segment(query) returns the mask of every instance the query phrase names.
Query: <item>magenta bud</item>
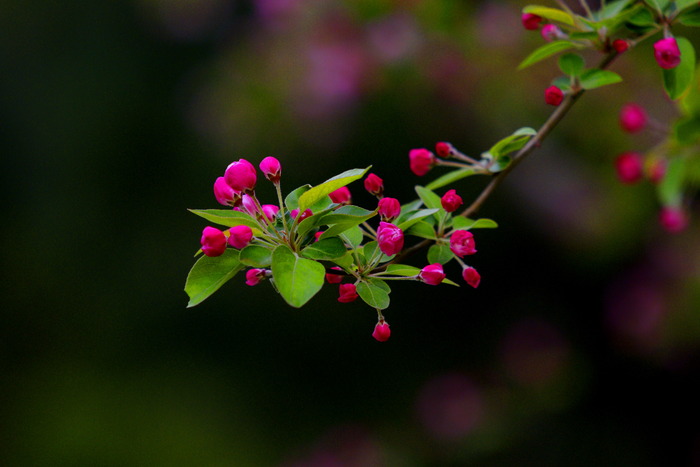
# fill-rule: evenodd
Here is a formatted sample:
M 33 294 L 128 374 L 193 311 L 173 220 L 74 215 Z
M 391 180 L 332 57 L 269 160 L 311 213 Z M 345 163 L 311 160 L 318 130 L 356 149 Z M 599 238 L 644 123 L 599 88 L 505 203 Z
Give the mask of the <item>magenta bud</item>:
M 481 279 L 480 275 L 477 270 L 472 267 L 466 267 L 463 271 L 462 275 L 466 283 L 476 289 L 480 283 L 480 279 Z
M 353 284 L 339 284 L 339 296 L 338 301 L 342 303 L 349 303 L 354 301 L 358 298 L 358 294 L 356 292 L 356 286 Z
M 544 95 L 546 104 L 554 106 L 559 106 L 563 100 L 564 95 L 562 90 L 555 86 L 550 86 L 545 90 Z
M 384 189 L 383 180 L 374 173 L 370 173 L 364 181 L 364 186 L 367 191 L 371 194 L 378 197 L 382 196 Z
M 463 204 L 463 200 L 460 196 L 456 194 L 456 190 L 452 189 L 445 193 L 441 199 L 441 204 L 445 211 L 449 213 L 453 212 L 459 208 Z
M 422 176 L 429 172 L 435 164 L 435 155 L 427 149 L 421 148 L 419 149 L 413 149 L 409 151 L 409 156 L 410 168 L 413 173 L 419 176 Z
M 639 153 L 633 152 L 625 152 L 618 156 L 615 161 L 615 167 L 618 178 L 622 183 L 629 184 L 635 184 L 643 178 L 643 162 L 642 157 Z
M 348 187 L 344 186 L 334 191 L 329 194 L 329 196 L 334 203 L 346 205 L 351 203 L 351 193 Z
M 455 230 L 450 237 L 450 249 L 453 253 L 461 258 L 466 255 L 471 255 L 476 253 L 475 245 L 475 241 L 471 232 L 464 230 Z
M 377 230 L 377 240 L 380 249 L 385 255 L 390 256 L 398 253 L 402 250 L 404 243 L 404 238 L 403 231 L 393 224 L 385 222 L 380 222 L 379 227 Z
M 211 257 L 221 256 L 225 251 L 227 242 L 225 234 L 220 230 L 216 228 L 207 226 L 203 229 L 202 236 L 200 241 L 202 250 L 205 255 Z
M 422 281 L 430 285 L 438 285 L 444 280 L 446 276 L 444 272 L 442 264 L 438 263 L 434 263 L 423 268 L 419 274 Z
M 261 171 L 268 180 L 275 184 L 279 183 L 281 176 L 281 164 L 276 158 L 272 157 L 266 157 L 260 162 L 259 167 Z
M 228 206 L 234 206 L 240 203 L 241 197 L 241 193 L 235 190 L 229 186 L 224 177 L 218 177 L 215 182 L 213 188 L 215 196 L 218 202 L 223 205 Z
M 382 220 L 387 222 L 391 222 L 398 217 L 401 211 L 401 206 L 398 200 L 394 198 L 386 197 L 379 200 L 378 205 L 378 212 L 380 215 Z
M 641 131 L 646 126 L 648 119 L 646 111 L 640 106 L 634 103 L 630 103 L 622 106 L 619 116 L 619 123 L 623 130 L 629 133 L 635 133 Z
M 343 281 L 342 280 L 343 276 L 341 274 L 327 273 L 326 273 L 325 277 L 328 283 L 331 284 L 338 284 Z M 330 269 L 332 270 L 343 271 L 342 268 L 338 267 L 331 267 Z
M 321 236 L 323 235 L 324 231 L 319 231 L 314 234 L 314 236 L 315 240 L 313 241 L 317 242 L 319 241 Z
M 240 226 L 235 226 L 230 229 L 230 234 L 228 238 L 228 244 L 237 249 L 241 249 L 248 245 L 253 237 L 253 233 L 251 228 L 247 226 L 243 225 L 238 225 Z
M 526 30 L 535 30 L 539 29 L 542 19 L 540 16 L 530 13 L 522 13 L 521 19 L 523 26 Z
M 250 286 L 254 286 L 258 284 L 265 279 L 266 273 L 266 269 L 259 269 L 255 268 L 253 269 L 249 269 L 246 273 L 246 284 Z
M 384 320 L 380 320 L 375 326 L 372 336 L 379 342 L 383 342 L 387 341 L 390 337 L 391 333 L 389 325 Z
M 226 169 L 224 177 L 229 186 L 238 191 L 244 192 L 253 192 L 257 179 L 257 174 L 255 168 L 251 163 L 244 159 L 241 159 L 230 164 Z
M 659 214 L 659 223 L 668 233 L 677 233 L 682 231 L 687 227 L 688 223 L 687 215 L 683 209 L 679 207 L 667 206 L 662 208 Z
M 300 222 L 313 215 L 312 211 L 310 209 L 306 209 L 305 211 L 300 214 L 298 220 L 297 218 L 297 222 Z M 294 216 L 295 218 L 297 217 L 295 216 Z
M 273 222 L 275 219 L 279 211 L 279 207 L 276 205 L 264 204 L 266 205 L 262 205 L 262 210 L 265 217 L 268 221 Z
M 258 217 L 260 213 L 258 206 L 254 198 L 247 194 L 242 195 L 242 203 L 243 207 L 247 213 L 254 217 Z
M 550 42 L 559 39 L 563 39 L 567 37 L 561 30 L 559 27 L 553 24 L 546 24 L 541 31 L 542 36 L 545 41 Z
M 629 49 L 630 45 L 630 44 L 627 40 L 621 39 L 617 39 L 612 42 L 612 46 L 614 50 L 618 53 L 623 53 Z
M 449 158 L 452 154 L 453 148 L 451 144 L 446 142 L 438 142 L 435 147 L 436 153 L 439 157 L 445 158 Z
M 680 64 L 681 60 L 681 53 L 676 40 L 673 36 L 657 41 L 654 45 L 654 55 L 657 62 L 661 68 L 668 69 L 674 68 Z

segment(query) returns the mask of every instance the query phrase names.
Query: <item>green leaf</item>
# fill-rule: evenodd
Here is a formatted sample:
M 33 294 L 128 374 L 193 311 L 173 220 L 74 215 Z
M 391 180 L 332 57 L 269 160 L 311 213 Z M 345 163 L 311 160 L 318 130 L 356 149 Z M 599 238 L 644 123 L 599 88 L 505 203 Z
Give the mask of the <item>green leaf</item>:
M 548 43 L 541 46 L 534 51 L 520 63 L 517 70 L 521 70 L 558 53 L 575 47 L 574 44 L 566 40 L 561 40 Z
M 430 264 L 438 263 L 445 264 L 454 258 L 454 255 L 448 246 L 444 244 L 435 244 L 430 247 L 427 254 L 427 259 Z
M 688 39 L 681 37 L 675 37 L 681 53 L 681 61 L 679 65 L 671 69 L 663 69 L 664 87 L 669 97 L 674 100 L 680 99 L 694 82 L 695 72 L 695 51 L 693 45 Z
M 397 225 L 401 230 L 405 232 L 409 228 L 423 219 L 439 212 L 439 209 L 424 209 L 416 212 L 409 217 L 404 221 Z
M 616 73 L 608 70 L 590 69 L 582 73 L 580 77 L 580 84 L 583 89 L 589 90 L 616 83 L 621 82 L 622 78 Z
M 331 207 L 317 212 L 313 211 L 312 210 L 313 214 L 300 222 L 296 227 L 296 231 L 298 236 L 302 237 L 308 233 L 312 229 L 319 225 L 323 224 L 324 217 L 331 211 Z
M 646 3 L 651 7 L 657 10 L 659 13 L 663 13 L 665 9 L 669 4 L 671 0 L 645 0 L 645 4 Z
M 301 258 L 285 245 L 279 245 L 272 254 L 272 274 L 278 291 L 290 306 L 298 308 L 307 303 L 323 286 L 325 275 L 325 269 L 323 265 L 313 260 Z
M 530 6 L 526 6 L 523 10 L 524 13 L 531 13 L 536 15 L 550 20 L 555 21 L 572 26 L 574 25 L 574 18 L 568 13 L 564 11 L 557 9 L 546 7 L 532 5 Z
M 348 251 L 340 238 L 336 237 L 330 237 L 332 238 L 323 239 L 313 243 L 304 248 L 301 253 L 304 257 L 316 260 L 333 260 L 341 257 Z
M 324 197 L 336 190 L 358 179 L 362 178 L 371 166 L 364 169 L 353 169 L 346 171 L 327 180 L 321 184 L 310 189 L 301 195 L 298 202 L 300 211 L 303 211 L 319 201 Z
M 631 25 L 643 28 L 647 28 L 652 27 L 656 25 L 656 21 L 651 11 L 645 8 L 642 8 L 628 18 L 628 21 Z
M 210 296 L 244 267 L 239 260 L 239 251 L 230 248 L 225 250 L 223 255 L 215 257 L 202 256 L 194 265 L 188 274 L 184 290 L 188 295 L 190 299 L 187 307 L 194 307 Z
M 677 17 L 677 21 L 686 26 L 692 27 L 696 27 L 700 26 L 700 8 L 695 10 L 690 10 L 683 13 Z
M 677 120 L 673 126 L 674 136 L 678 142 L 683 145 L 691 145 L 697 143 L 700 136 L 700 115 L 694 115 Z
M 415 189 L 416 192 L 427 208 L 434 209 L 439 209 L 442 207 L 441 202 L 441 198 L 435 193 L 431 190 L 427 188 L 420 186 L 416 186 Z
M 428 239 L 436 239 L 436 233 L 433 226 L 430 224 L 421 220 L 418 221 L 403 232 L 407 235 L 410 235 Z
M 399 264 L 391 264 L 380 275 L 389 275 L 407 277 L 417 276 L 421 271 L 421 269 L 416 267 L 407 265 Z
M 474 168 L 470 167 L 459 169 L 451 171 L 443 175 L 430 183 L 426 187 L 427 189 L 434 190 L 446 186 L 466 177 L 473 175 L 477 173 Z
M 585 67 L 585 62 L 583 58 L 579 54 L 573 53 L 567 53 L 559 57 L 558 64 L 561 71 L 565 74 L 571 76 L 579 76 L 583 71 Z
M 331 261 L 339 266 L 345 270 L 353 270 L 354 260 L 353 256 L 350 252 L 346 251 L 344 255 L 338 258 L 331 260 Z
M 512 134 L 500 140 L 489 149 L 488 153 L 497 160 L 499 160 L 504 156 L 521 149 L 531 137 L 537 134 L 535 129 L 528 127 L 524 127 L 517 130 Z
M 660 201 L 663 206 L 676 206 L 680 204 L 682 197 L 683 184 L 685 176 L 685 159 L 677 157 L 670 160 L 666 173 L 657 187 Z
M 240 251 L 240 255 L 239 258 L 240 262 L 247 266 L 258 268 L 262 268 L 269 267 L 271 263 L 272 250 L 258 245 L 248 245 Z
M 289 211 L 300 208 L 298 201 L 300 196 L 306 192 L 311 189 L 311 185 L 307 184 L 297 188 L 288 194 L 285 199 L 285 205 Z
M 598 12 L 598 18 L 602 20 L 615 17 L 619 15 L 625 8 L 631 4 L 632 4 L 637 0 L 617 0 L 619 1 L 610 2 L 603 8 Z
M 564 92 L 570 91 L 571 87 L 571 79 L 567 76 L 559 76 L 552 81 L 552 85 L 556 86 Z
M 245 225 L 250 227 L 259 229 L 260 226 L 255 219 L 246 213 L 235 211 L 231 209 L 227 210 L 212 209 L 208 210 L 189 209 L 189 211 L 214 223 L 225 226 L 230 227 L 241 225 Z
M 386 290 L 373 281 L 369 282 L 362 281 L 357 286 L 357 293 L 369 306 L 381 310 L 385 309 L 389 306 L 390 300 L 389 296 Z
M 323 239 L 338 235 L 368 220 L 376 215 L 376 211 L 371 211 L 355 206 L 349 205 L 340 208 L 325 216 L 319 223 L 321 225 L 328 225 L 330 226 L 321 237 Z
M 484 218 L 476 220 L 471 219 L 459 216 L 461 217 L 455 217 L 453 221 L 453 228 L 456 230 L 469 230 L 473 228 L 497 228 L 498 224 L 494 221 L 490 219 Z
M 696 0 L 675 0 L 676 10 L 681 11 L 687 8 L 695 6 L 698 6 L 698 1 Z
M 341 239 L 349 243 L 353 248 L 357 248 L 362 242 L 364 238 L 363 230 L 358 226 L 353 226 L 346 230 L 341 234 L 339 235 Z M 325 234 L 320 237 L 323 239 Z
M 379 263 L 383 263 L 390 260 L 396 256 L 394 255 L 389 256 L 383 253 L 379 249 L 378 242 L 372 241 L 364 245 L 363 250 L 363 254 L 367 261 L 369 263 L 372 258 L 376 255 L 381 255 L 378 261 Z

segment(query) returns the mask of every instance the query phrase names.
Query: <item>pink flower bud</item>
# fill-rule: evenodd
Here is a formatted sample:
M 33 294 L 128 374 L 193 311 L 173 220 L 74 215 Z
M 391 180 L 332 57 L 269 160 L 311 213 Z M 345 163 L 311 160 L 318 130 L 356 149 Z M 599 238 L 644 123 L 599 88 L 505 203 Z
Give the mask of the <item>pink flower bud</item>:
M 298 220 L 297 218 L 297 222 L 300 222 L 311 216 L 312 216 L 313 212 L 309 209 L 306 209 L 305 211 L 300 214 Z M 298 212 L 298 210 L 294 210 L 292 212 L 292 217 L 296 219 Z M 296 211 L 297 215 L 293 212 Z
M 434 263 L 423 268 L 418 276 L 422 279 L 422 281 L 430 285 L 438 285 L 444 280 L 446 276 L 443 270 L 442 264 L 438 263 Z
M 375 326 L 372 336 L 375 339 L 380 342 L 386 342 L 389 338 L 391 333 L 389 325 L 384 320 L 380 320 Z
M 242 203 L 243 207 L 247 213 L 256 218 L 260 212 L 258 206 L 253 197 L 245 193 L 242 197 Z
M 263 269 L 249 269 L 246 273 L 246 284 L 250 286 L 254 286 L 260 283 L 264 279 L 266 275 L 266 271 Z
M 475 241 L 471 232 L 464 230 L 455 230 L 450 237 L 450 249 L 453 253 L 461 258 L 466 255 L 471 255 L 476 253 L 475 245 Z
M 240 226 L 235 226 L 230 229 L 230 234 L 228 240 L 228 244 L 237 249 L 241 249 L 248 245 L 254 235 L 251 228 L 247 226 L 243 225 L 238 225 Z
M 334 191 L 329 194 L 329 196 L 334 203 L 342 204 L 346 205 L 351 203 L 351 194 L 349 188 L 344 186 Z
M 315 240 L 313 241 L 317 242 L 319 241 L 321 236 L 323 235 L 324 231 L 319 231 L 314 234 L 314 236 Z
M 667 206 L 662 208 L 659 214 L 659 222 L 666 231 L 670 233 L 677 233 L 683 230 L 687 227 L 688 223 L 687 215 L 683 209 L 679 207 Z
M 657 62 L 661 68 L 668 69 L 674 68 L 680 64 L 681 60 L 681 53 L 676 40 L 673 36 L 657 41 L 654 45 L 654 55 Z
M 213 189 L 216 198 L 219 203 L 226 206 L 234 206 L 240 203 L 241 197 L 241 193 L 235 190 L 229 186 L 226 182 L 224 177 L 218 177 L 215 182 Z
M 622 183 L 629 184 L 635 184 L 643 178 L 643 162 L 642 157 L 639 153 L 633 152 L 625 152 L 618 156 L 615 161 L 615 168 L 619 179 Z
M 561 30 L 559 27 L 553 24 L 547 24 L 541 29 L 541 34 L 545 41 L 550 42 L 558 39 L 562 39 L 568 37 Z
M 423 148 L 418 149 L 413 149 L 409 151 L 410 168 L 413 173 L 419 176 L 422 176 L 429 172 L 435 163 L 435 157 L 433 153 Z
M 279 207 L 276 205 L 264 204 L 266 205 L 262 205 L 263 214 L 264 214 L 266 219 L 272 223 L 275 219 L 279 211 Z
M 612 46 L 614 50 L 618 53 L 622 53 L 628 50 L 630 45 L 630 44 L 627 40 L 621 39 L 617 39 L 612 42 Z
M 382 220 L 387 222 L 391 222 L 400 215 L 401 207 L 399 201 L 394 198 L 386 197 L 379 200 L 378 207 L 378 211 L 380 215 Z
M 379 177 L 373 173 L 370 173 L 364 181 L 364 186 L 367 191 L 371 194 L 375 196 L 382 196 L 384 189 L 383 180 Z
M 481 278 L 479 273 L 472 267 L 467 267 L 462 271 L 463 278 L 467 284 L 473 287 L 473 288 L 477 288 L 480 283 Z
M 530 13 L 523 13 L 521 17 L 522 24 L 526 30 L 535 30 L 539 29 L 542 19 L 540 16 Z
M 445 193 L 441 199 L 441 203 L 446 212 L 450 213 L 455 211 L 463 204 L 463 200 L 460 196 L 456 194 L 456 190 L 452 189 Z
M 326 273 L 325 277 L 328 283 L 331 284 L 337 284 L 341 282 L 342 282 L 343 274 Z M 329 269 L 341 271 L 342 273 L 342 268 L 338 267 L 332 267 Z
M 226 169 L 224 177 L 229 186 L 236 190 L 243 192 L 252 192 L 255 186 L 257 179 L 257 174 L 255 168 L 251 163 L 244 159 L 241 159 L 230 164 Z
M 623 130 L 629 133 L 635 133 L 641 131 L 646 125 L 648 120 L 646 112 L 642 107 L 634 103 L 630 103 L 622 106 L 619 116 L 619 123 Z
M 202 250 L 205 255 L 211 257 L 221 256 L 226 250 L 226 242 L 227 242 L 225 234 L 220 230 L 216 228 L 207 226 L 203 229 L 202 236 L 200 241 Z
M 276 158 L 272 157 L 266 157 L 260 162 L 259 167 L 263 173 L 265 177 L 273 183 L 278 184 L 280 180 L 281 176 L 281 164 Z
M 342 303 L 349 303 L 354 301 L 358 298 L 358 294 L 356 292 L 356 286 L 353 284 L 340 284 L 339 289 L 339 296 L 338 301 Z
M 646 173 L 649 180 L 654 184 L 659 184 L 664 177 L 666 173 L 666 163 L 665 159 L 659 158 L 655 158 L 648 164 Z
M 555 86 L 549 86 L 545 91 L 544 95 L 546 104 L 554 106 L 559 106 L 563 100 L 564 95 L 561 89 Z
M 402 250 L 404 243 L 404 238 L 403 231 L 393 224 L 385 222 L 380 222 L 379 227 L 377 230 L 377 239 L 380 249 L 385 255 L 390 256 L 398 253 Z
M 437 143 L 436 144 L 436 154 L 440 157 L 445 158 L 449 158 L 452 154 L 452 152 L 453 148 L 451 144 L 446 142 L 439 142 Z

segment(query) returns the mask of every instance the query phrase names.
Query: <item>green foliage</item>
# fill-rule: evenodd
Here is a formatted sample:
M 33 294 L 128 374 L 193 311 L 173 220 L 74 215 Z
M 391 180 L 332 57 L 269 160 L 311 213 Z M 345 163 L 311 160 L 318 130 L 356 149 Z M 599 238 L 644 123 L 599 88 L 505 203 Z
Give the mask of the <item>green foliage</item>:
M 440 188 L 453 183 L 467 177 L 479 173 L 474 168 L 470 167 L 454 170 L 436 179 L 427 185 L 426 184 L 426 188 L 433 190 Z
M 257 268 L 264 268 L 270 266 L 271 262 L 272 252 L 269 248 L 257 245 L 248 245 L 240 251 L 239 259 L 242 264 Z
M 239 251 L 232 249 L 227 249 L 224 254 L 218 257 L 213 257 L 203 256 L 194 264 L 187 277 L 185 287 L 185 291 L 190 299 L 187 308 L 196 306 L 215 292 L 224 284 L 238 273 L 243 267 L 239 260 Z
M 563 51 L 576 47 L 573 43 L 567 40 L 560 40 L 558 41 L 554 41 L 543 45 L 534 51 L 523 60 L 518 67 L 519 71 Z
M 271 264 L 273 279 L 279 292 L 287 303 L 292 307 L 299 308 L 309 301 L 323 286 L 325 275 L 325 269 L 323 265 L 313 260 L 302 258 L 285 245 L 280 245 L 273 251 Z
M 537 6 L 526 6 L 523 10 L 524 13 L 530 13 L 552 21 L 559 22 L 570 26 L 574 26 L 574 18 L 568 13 L 564 11 L 557 9 L 547 7 Z
M 216 224 L 228 227 L 232 227 L 240 225 L 245 225 L 254 228 L 259 228 L 259 225 L 255 219 L 246 213 L 230 210 L 213 209 L 209 210 L 205 210 L 189 209 L 189 211 Z
M 430 247 L 427 254 L 427 259 L 430 264 L 438 263 L 445 264 L 454 258 L 454 255 L 450 249 L 448 245 L 443 244 L 435 244 Z
M 298 209 L 303 212 L 306 209 L 312 206 L 334 191 L 350 183 L 363 177 L 372 166 L 362 169 L 351 169 L 333 177 L 301 194 L 298 199 Z
M 337 237 L 332 237 L 330 238 L 322 239 L 316 242 L 310 244 L 302 250 L 301 254 L 307 258 L 317 260 L 334 260 L 343 256 L 347 250 L 341 239 Z
M 614 72 L 608 70 L 590 69 L 582 73 L 580 77 L 580 86 L 584 89 L 589 90 L 612 84 L 618 83 L 622 81 L 621 76 Z
M 682 37 L 675 37 L 681 53 L 681 61 L 679 65 L 671 69 L 663 69 L 664 88 L 671 99 L 675 100 L 680 99 L 694 82 L 695 74 L 695 63 L 696 61 L 694 48 L 690 41 Z
M 565 74 L 574 77 L 579 76 L 583 71 L 585 67 L 585 62 L 581 55 L 573 53 L 568 53 L 560 56 L 558 63 L 560 70 Z
M 369 278 L 362 281 L 357 285 L 357 292 L 361 299 L 370 306 L 376 309 L 381 310 L 388 308 L 390 301 L 389 295 L 390 289 L 387 283 L 379 279 Z

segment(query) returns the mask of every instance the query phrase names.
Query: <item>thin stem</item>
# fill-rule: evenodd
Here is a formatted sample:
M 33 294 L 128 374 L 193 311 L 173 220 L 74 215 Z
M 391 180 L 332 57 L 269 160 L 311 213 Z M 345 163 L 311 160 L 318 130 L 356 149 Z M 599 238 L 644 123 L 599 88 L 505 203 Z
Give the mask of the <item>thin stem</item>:
M 585 10 L 588 17 L 588 18 L 592 19 L 593 17 L 592 11 L 591 10 L 586 0 L 579 0 L 579 2 L 583 8 Z
M 285 233 L 286 231 L 288 236 L 289 235 L 288 226 L 287 226 L 285 213 L 283 200 L 280 183 L 274 183 L 275 186 L 277 194 L 279 206 L 280 208 L 279 213 L 282 218 L 283 226 Z
M 461 168 L 465 168 L 470 167 L 470 164 L 466 164 L 458 162 L 454 162 L 446 161 L 441 159 L 437 159 L 436 165 L 441 166 L 447 166 Z
M 376 239 L 377 235 L 377 233 L 374 228 L 372 228 L 365 220 L 362 224 L 363 227 L 367 229 L 372 238 Z

